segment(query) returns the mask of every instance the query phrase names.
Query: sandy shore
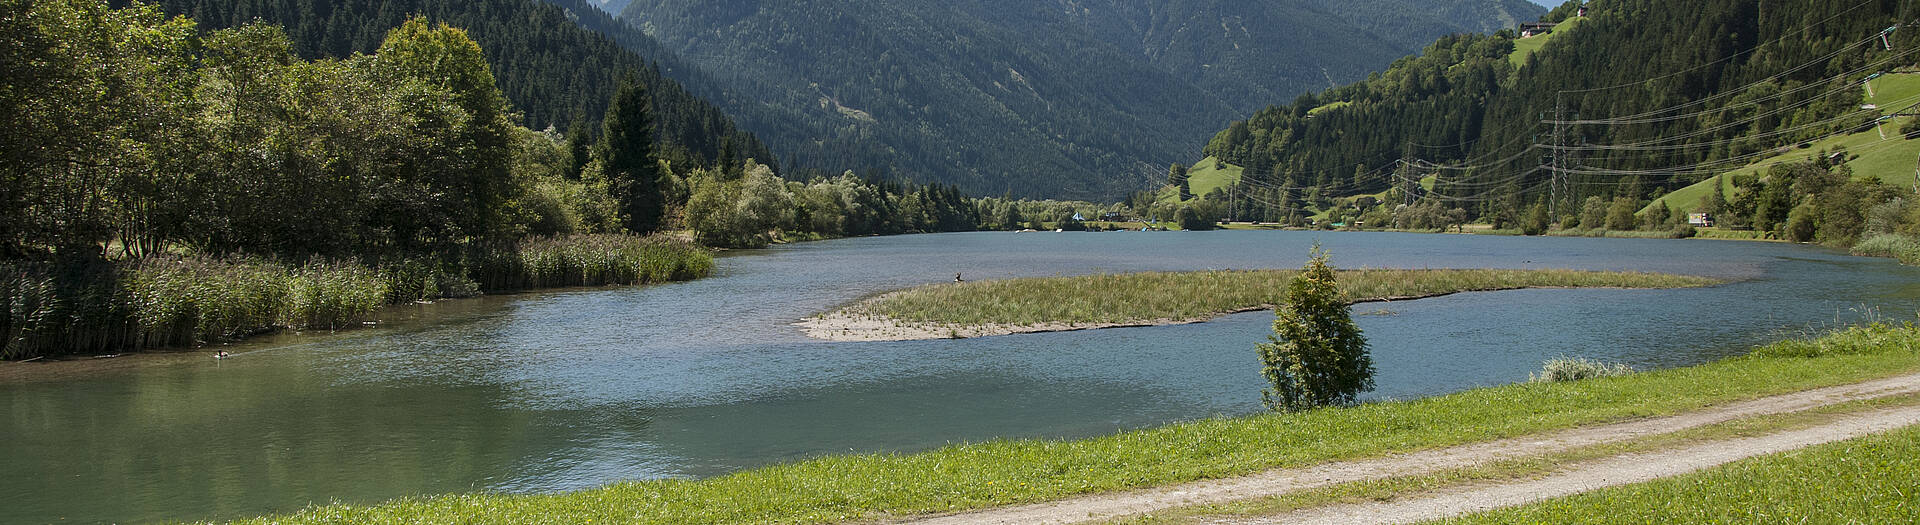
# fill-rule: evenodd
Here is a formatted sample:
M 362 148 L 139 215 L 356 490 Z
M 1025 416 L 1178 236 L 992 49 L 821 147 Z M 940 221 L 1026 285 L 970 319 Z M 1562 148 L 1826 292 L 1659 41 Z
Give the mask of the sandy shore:
M 848 308 L 793 323 L 809 336 L 818 339 L 848 342 L 875 341 L 901 341 L 968 338 L 1003 335 L 1072 331 L 1114 328 L 1156 326 L 1199 323 L 1229 314 L 1272 309 L 1272 306 L 1260 306 L 1193 319 L 1159 319 L 1119 323 L 1046 323 L 1026 325 L 1000 324 L 972 325 L 958 325 L 905 321 L 885 316 L 862 313 L 858 309 Z

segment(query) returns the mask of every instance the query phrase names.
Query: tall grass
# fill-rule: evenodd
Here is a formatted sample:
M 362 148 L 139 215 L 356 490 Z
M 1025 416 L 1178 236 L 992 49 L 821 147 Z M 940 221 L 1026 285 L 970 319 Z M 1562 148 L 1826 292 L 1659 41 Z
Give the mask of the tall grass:
M 1531 382 L 1559 382 L 1576 381 L 1596 378 L 1620 376 L 1633 373 L 1635 369 L 1627 364 L 1609 363 L 1587 358 L 1560 357 L 1546 361 L 1541 372 L 1528 374 Z
M 1898 325 L 1885 321 L 1877 321 L 1867 324 L 1849 327 L 1824 334 L 1790 338 L 1755 349 L 1754 354 L 1762 357 L 1785 358 L 1812 358 L 1839 355 L 1851 355 L 1893 349 L 1909 352 L 1920 352 L 1920 338 L 1913 337 L 1917 329 L 1911 325 Z
M 471 270 L 430 259 L 391 259 L 372 266 L 336 261 L 317 261 L 296 265 L 244 258 L 153 258 L 129 262 L 90 261 L 74 263 L 0 262 L 0 334 L 6 337 L 0 359 L 19 359 L 45 355 L 107 353 L 228 341 L 280 329 L 339 329 L 361 321 L 382 305 L 478 294 L 483 282 L 490 291 L 549 287 L 654 283 L 703 277 L 713 269 L 712 253 L 691 243 L 660 237 L 592 235 L 532 239 L 475 257 Z
M 1298 271 L 1290 270 L 1155 272 L 1019 279 L 934 285 L 883 296 L 850 308 L 851 312 L 886 316 L 905 321 L 958 324 L 1135 323 L 1166 319 L 1186 320 L 1279 304 L 1287 283 Z M 1706 286 L 1717 282 L 1706 278 L 1665 274 L 1560 270 L 1520 270 L 1478 269 L 1470 270 L 1355 270 L 1338 272 L 1341 289 L 1351 301 L 1364 301 L 1426 296 L 1458 292 L 1544 287 L 1672 288 Z
M 351 263 L 317 262 L 296 266 L 247 259 L 153 258 L 128 263 L 92 262 L 73 264 L 29 263 L 0 263 L 0 299 L 6 307 L 0 329 L 7 339 L 0 358 L 23 358 L 44 355 L 113 352 L 231 340 L 278 329 L 332 329 L 357 321 L 384 304 L 388 291 L 384 280 L 375 272 Z
M 1920 239 L 1911 236 L 1899 234 L 1877 234 L 1860 241 L 1851 248 L 1851 253 L 1855 255 L 1897 258 L 1902 264 L 1913 265 L 1920 264 Z
M 564 237 L 543 237 L 526 239 L 512 245 L 490 247 L 474 258 L 470 275 L 486 290 L 514 290 L 554 287 L 646 284 L 696 279 L 709 275 L 714 265 L 712 252 L 691 242 L 660 235 L 645 237 L 626 235 L 576 235 Z

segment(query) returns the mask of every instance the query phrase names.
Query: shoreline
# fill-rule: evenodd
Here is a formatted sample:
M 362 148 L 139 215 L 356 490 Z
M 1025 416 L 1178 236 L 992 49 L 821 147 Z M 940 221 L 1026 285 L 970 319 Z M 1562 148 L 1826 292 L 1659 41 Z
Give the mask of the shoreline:
M 127 371 L 146 366 L 179 364 L 192 360 L 209 359 L 213 353 L 236 346 L 255 345 L 272 345 L 275 338 L 314 337 L 356 332 L 369 328 L 410 320 L 422 315 L 419 311 L 443 304 L 469 305 L 488 300 L 531 294 L 575 292 L 678 283 L 674 282 L 628 285 L 576 286 L 507 290 L 462 297 L 444 297 L 426 301 L 383 305 L 375 309 L 367 318 L 353 324 L 330 330 L 317 329 L 301 330 L 283 328 L 261 332 L 230 341 L 205 342 L 192 346 L 176 346 L 133 349 L 109 354 L 70 354 L 46 355 L 20 360 L 0 360 L 0 385 L 27 384 L 41 382 L 83 379 L 96 374 Z

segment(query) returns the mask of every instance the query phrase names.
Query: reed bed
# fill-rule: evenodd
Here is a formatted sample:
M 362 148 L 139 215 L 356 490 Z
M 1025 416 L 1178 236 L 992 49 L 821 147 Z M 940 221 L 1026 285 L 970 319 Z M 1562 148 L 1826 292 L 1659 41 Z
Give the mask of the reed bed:
M 658 236 L 583 235 L 567 237 L 531 239 L 471 258 L 471 269 L 430 258 L 396 258 L 369 265 L 337 261 L 316 261 L 296 265 L 246 258 L 153 258 L 127 262 L 89 261 L 69 263 L 0 261 L 0 334 L 5 336 L 0 359 L 22 359 L 48 355 L 112 353 L 162 347 L 183 347 L 230 340 L 282 329 L 337 329 L 359 323 L 383 305 L 479 294 L 481 289 L 510 290 L 549 287 L 642 284 L 700 278 L 714 267 L 711 252 L 691 243 Z
M 890 294 L 848 308 L 850 313 L 882 316 L 909 322 L 966 325 L 1031 325 L 1047 323 L 1126 324 L 1171 320 L 1194 320 L 1227 313 L 1267 307 L 1280 303 L 1287 283 L 1298 270 L 1239 270 L 1184 272 L 1155 272 L 1018 279 L 933 285 Z M 1474 269 L 1466 270 L 1352 270 L 1338 272 L 1341 289 L 1352 302 L 1422 297 L 1461 292 L 1547 287 L 1671 288 L 1709 286 L 1718 282 L 1707 278 L 1666 274 L 1561 270 Z
M 6 337 L 0 358 L 15 359 L 46 355 L 108 353 L 160 347 L 175 347 L 236 339 L 278 329 L 334 329 L 358 321 L 383 304 L 389 290 L 378 272 L 349 263 L 319 261 L 297 266 L 241 259 L 156 258 L 127 263 L 97 262 L 63 265 L 44 263 L 0 263 L 0 333 Z
M 1920 239 L 1911 236 L 1899 234 L 1877 234 L 1863 240 L 1854 245 L 1850 250 L 1853 255 L 1897 258 L 1902 264 L 1913 265 L 1920 264 Z
M 579 286 L 630 285 L 690 280 L 704 277 L 710 273 L 714 264 L 711 251 L 692 242 L 660 235 L 646 237 L 609 234 L 530 238 L 507 247 L 487 250 L 476 258 L 470 276 L 485 289 L 494 291 Z

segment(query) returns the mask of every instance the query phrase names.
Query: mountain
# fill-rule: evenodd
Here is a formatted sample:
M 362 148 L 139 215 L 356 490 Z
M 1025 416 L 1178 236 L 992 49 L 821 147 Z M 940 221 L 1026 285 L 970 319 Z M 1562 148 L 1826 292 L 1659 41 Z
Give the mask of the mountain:
M 755 157 L 770 165 L 777 160 L 756 136 L 743 130 L 718 107 L 694 95 L 686 86 L 662 73 L 673 68 L 672 55 L 648 39 L 619 41 L 581 26 L 592 19 L 579 13 L 597 13 L 607 26 L 625 26 L 586 5 L 589 0 L 408 0 L 160 0 L 155 2 L 168 12 L 192 17 L 206 30 L 235 26 L 256 20 L 285 27 L 299 54 L 306 58 L 339 57 L 375 51 L 387 31 L 416 14 L 465 30 L 484 50 L 499 86 L 520 116 L 520 124 L 536 129 L 552 126 L 564 130 L 576 124 L 594 131 L 622 75 L 631 71 L 650 89 L 658 140 L 669 146 L 666 156 L 704 163 L 716 158 L 730 145 L 740 157 Z M 699 80 L 697 72 L 678 71 L 674 76 Z M 662 63 L 650 57 L 668 58 Z
M 632 0 L 620 16 L 726 89 L 727 95 L 707 95 L 761 136 L 792 166 L 834 169 L 869 167 L 914 179 L 957 184 L 975 193 L 1011 193 L 1019 196 L 1113 199 L 1162 179 L 1167 164 L 1194 155 L 1201 137 L 1229 120 L 1244 117 L 1279 97 L 1359 79 L 1443 33 L 1484 31 L 1539 16 L 1541 9 L 1521 0 L 1306 0 L 1294 2 L 1236 2 L 1221 0 L 959 0 L 944 2 L 901 0 Z
M 1804 159 L 1826 149 L 1854 144 L 1851 154 L 1824 154 L 1864 177 L 1899 181 L 1912 176 L 1910 153 L 1895 163 L 1879 153 L 1912 149 L 1897 131 L 1920 99 L 1910 74 L 1920 62 L 1920 37 L 1900 24 L 1920 17 L 1920 8 L 1886 0 L 1811 3 L 1783 0 L 1701 0 L 1681 9 L 1661 0 L 1593 0 L 1582 17 L 1571 3 L 1547 15 L 1560 25 L 1545 35 L 1521 38 L 1511 33 L 1446 36 L 1368 79 L 1307 96 L 1256 113 L 1217 131 L 1203 153 L 1245 169 L 1240 205 L 1264 209 L 1239 211 L 1240 216 L 1273 216 L 1327 205 L 1321 196 L 1372 195 L 1396 187 L 1404 198 L 1419 193 L 1497 224 L 1513 219 L 1528 203 L 1539 202 L 1563 217 L 1573 215 L 1583 200 L 1626 201 L 1635 210 L 1650 197 L 1739 170 L 1726 186 L 1754 185 L 1755 162 Z M 1863 81 L 1882 77 L 1875 97 L 1862 92 Z M 1752 221 L 1758 227 L 1778 224 L 1786 211 Z M 1817 188 L 1801 186 L 1794 190 L 1812 196 Z M 1777 205 L 1792 208 L 1798 201 L 1782 198 Z

